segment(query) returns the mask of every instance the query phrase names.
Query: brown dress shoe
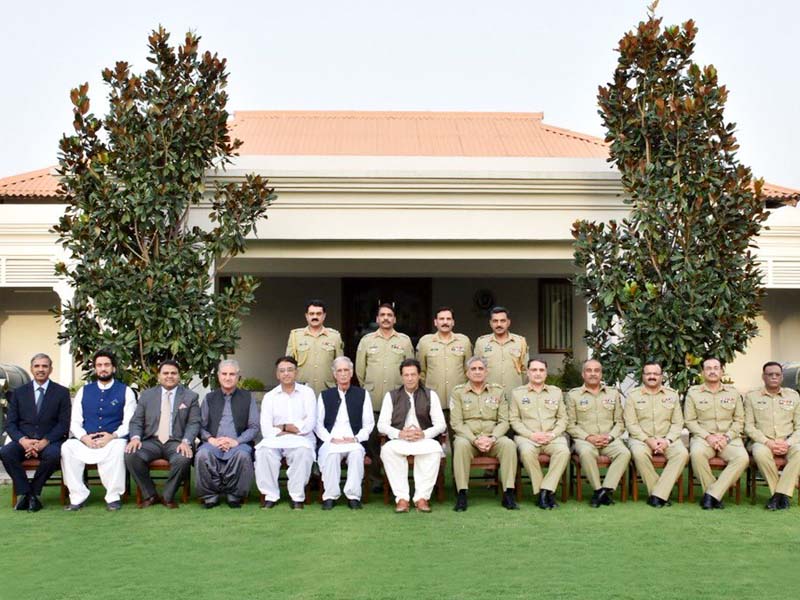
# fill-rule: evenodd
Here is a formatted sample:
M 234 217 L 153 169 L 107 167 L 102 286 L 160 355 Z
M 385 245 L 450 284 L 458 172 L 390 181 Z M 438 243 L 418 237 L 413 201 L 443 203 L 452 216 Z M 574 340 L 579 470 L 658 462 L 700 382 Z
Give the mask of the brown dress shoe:
M 149 507 L 157 503 L 161 503 L 161 498 L 156 494 L 148 498 L 143 500 L 137 504 L 137 508 L 142 509 Z
M 405 513 L 409 512 L 409 502 L 403 499 L 397 500 L 395 511 L 397 513 Z
M 168 501 L 164 499 L 162 499 L 162 503 L 166 508 L 171 509 L 178 509 L 179 507 L 178 503 L 174 501 Z
M 428 500 L 424 499 L 420 499 L 415 502 L 415 506 L 417 511 L 427 513 L 431 512 L 431 509 Z

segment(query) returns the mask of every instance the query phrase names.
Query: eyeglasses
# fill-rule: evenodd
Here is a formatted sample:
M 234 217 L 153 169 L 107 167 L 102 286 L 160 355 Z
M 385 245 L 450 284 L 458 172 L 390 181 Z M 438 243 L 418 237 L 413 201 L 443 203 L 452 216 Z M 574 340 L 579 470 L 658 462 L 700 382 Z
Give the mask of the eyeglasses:
M 294 372 L 296 370 L 293 366 L 288 368 L 279 368 L 278 367 L 277 372 L 281 374 Z

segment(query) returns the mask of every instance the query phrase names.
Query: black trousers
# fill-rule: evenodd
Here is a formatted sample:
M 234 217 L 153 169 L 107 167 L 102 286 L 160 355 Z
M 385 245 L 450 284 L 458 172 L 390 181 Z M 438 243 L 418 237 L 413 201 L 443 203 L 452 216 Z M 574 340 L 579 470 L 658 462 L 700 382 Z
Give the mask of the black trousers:
M 51 442 L 40 454 L 38 458 L 40 462 L 32 480 L 29 481 L 25 469 L 21 466 L 25 458 L 25 452 L 22 446 L 15 440 L 0 448 L 0 459 L 9 475 L 13 480 L 18 496 L 30 494 L 39 496 L 45 483 L 60 466 L 61 446 L 62 442 Z
M 191 465 L 192 459 L 185 457 L 176 451 L 181 442 L 170 440 L 163 444 L 156 439 L 150 438 L 141 442 L 141 448 L 133 453 L 125 455 L 125 464 L 142 492 L 142 499 L 146 500 L 156 494 L 155 484 L 150 474 L 149 463 L 157 459 L 167 459 L 170 464 L 170 470 L 164 485 L 162 496 L 165 501 L 172 502 L 178 489 L 184 480 L 188 476 Z

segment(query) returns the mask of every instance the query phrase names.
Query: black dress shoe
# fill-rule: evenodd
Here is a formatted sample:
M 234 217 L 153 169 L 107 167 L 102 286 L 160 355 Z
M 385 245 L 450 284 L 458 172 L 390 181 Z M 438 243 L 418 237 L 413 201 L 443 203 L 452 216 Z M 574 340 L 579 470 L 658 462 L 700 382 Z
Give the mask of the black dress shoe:
M 700 501 L 700 505 L 703 510 L 707 510 L 717 508 L 718 501 L 713 497 L 705 492 Z
M 116 501 L 110 502 L 106 504 L 106 510 L 111 512 L 115 512 L 121 510 L 122 506 L 122 502 L 118 500 L 119 501 Z
M 547 494 L 548 506 L 549 509 L 553 509 L 558 508 L 558 504 L 555 499 L 555 492 L 551 490 L 548 490 Z
M 202 505 L 204 509 L 212 509 L 219 506 L 220 502 L 217 496 L 205 498 Z
M 227 504 L 230 508 L 235 509 L 241 509 L 242 507 L 242 503 L 240 499 L 234 498 L 230 498 L 227 500 Z
M 540 490 L 539 495 L 537 502 L 537 506 L 541 509 L 547 510 L 547 509 L 551 508 L 548 499 L 548 494 L 546 490 Z
M 362 502 L 358 499 L 348 499 L 348 507 L 351 509 L 359 510 L 364 508 L 363 507 Z
M 601 488 L 601 496 L 600 500 L 601 504 L 606 505 L 613 505 L 614 503 L 613 496 L 614 490 L 610 488 Z
M 515 500 L 514 493 L 514 489 L 506 489 L 503 494 L 503 497 L 501 501 L 501 505 L 508 510 L 519 510 L 519 506 L 517 504 Z
M 602 497 L 604 493 L 603 487 L 594 491 L 590 500 L 590 506 L 594 508 L 598 508 L 602 502 Z
M 322 510 L 331 510 L 334 508 L 335 504 L 335 500 L 331 499 L 326 499 L 322 501 Z
M 40 511 L 43 507 L 42 503 L 38 497 L 34 495 L 29 495 L 29 501 L 27 510 L 30 512 L 36 512 Z
M 466 511 L 468 506 L 467 497 L 467 490 L 460 490 L 457 495 L 456 502 L 454 507 L 454 511 L 458 512 L 462 512 Z
M 64 506 L 63 510 L 66 511 L 76 512 L 81 510 L 84 506 L 84 502 L 79 504 L 69 504 L 65 506 Z
M 769 499 L 765 506 L 765 509 L 775 511 L 773 510 L 778 510 L 780 499 L 778 498 L 778 494 L 773 494 Z
M 719 509 L 724 509 L 725 507 L 722 501 L 723 500 L 716 500 L 715 498 L 714 507 L 712 508 Z
M 293 510 L 303 510 L 304 508 L 304 502 L 300 501 L 291 501 L 290 503 L 292 511 Z
M 782 494 L 778 494 L 781 496 L 780 501 L 778 508 L 779 510 L 788 509 L 790 508 L 791 501 L 791 497 L 787 495 Z
M 660 498 L 653 495 L 650 495 L 647 500 L 647 505 L 657 508 L 661 508 L 667 505 L 667 502 Z
M 31 496 L 29 494 L 25 494 L 18 497 L 14 510 L 19 511 L 27 511 L 30 504 L 30 500 Z
M 264 509 L 272 509 L 277 503 L 276 501 L 268 500 L 264 500 L 261 504 L 261 508 Z

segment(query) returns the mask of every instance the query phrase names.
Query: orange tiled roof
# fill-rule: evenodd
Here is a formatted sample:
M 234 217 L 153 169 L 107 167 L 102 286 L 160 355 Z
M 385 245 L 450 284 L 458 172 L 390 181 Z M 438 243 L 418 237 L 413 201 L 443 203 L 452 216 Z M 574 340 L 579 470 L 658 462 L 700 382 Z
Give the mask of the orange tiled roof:
M 419 112 L 323 111 L 237 111 L 231 125 L 232 134 L 244 142 L 239 153 L 255 155 L 324 155 L 534 157 L 604 158 L 608 155 L 603 139 L 544 124 L 542 113 Z
M 0 197 L 48 197 L 56 195 L 58 180 L 53 174 L 55 166 L 45 168 L 0 179 Z

